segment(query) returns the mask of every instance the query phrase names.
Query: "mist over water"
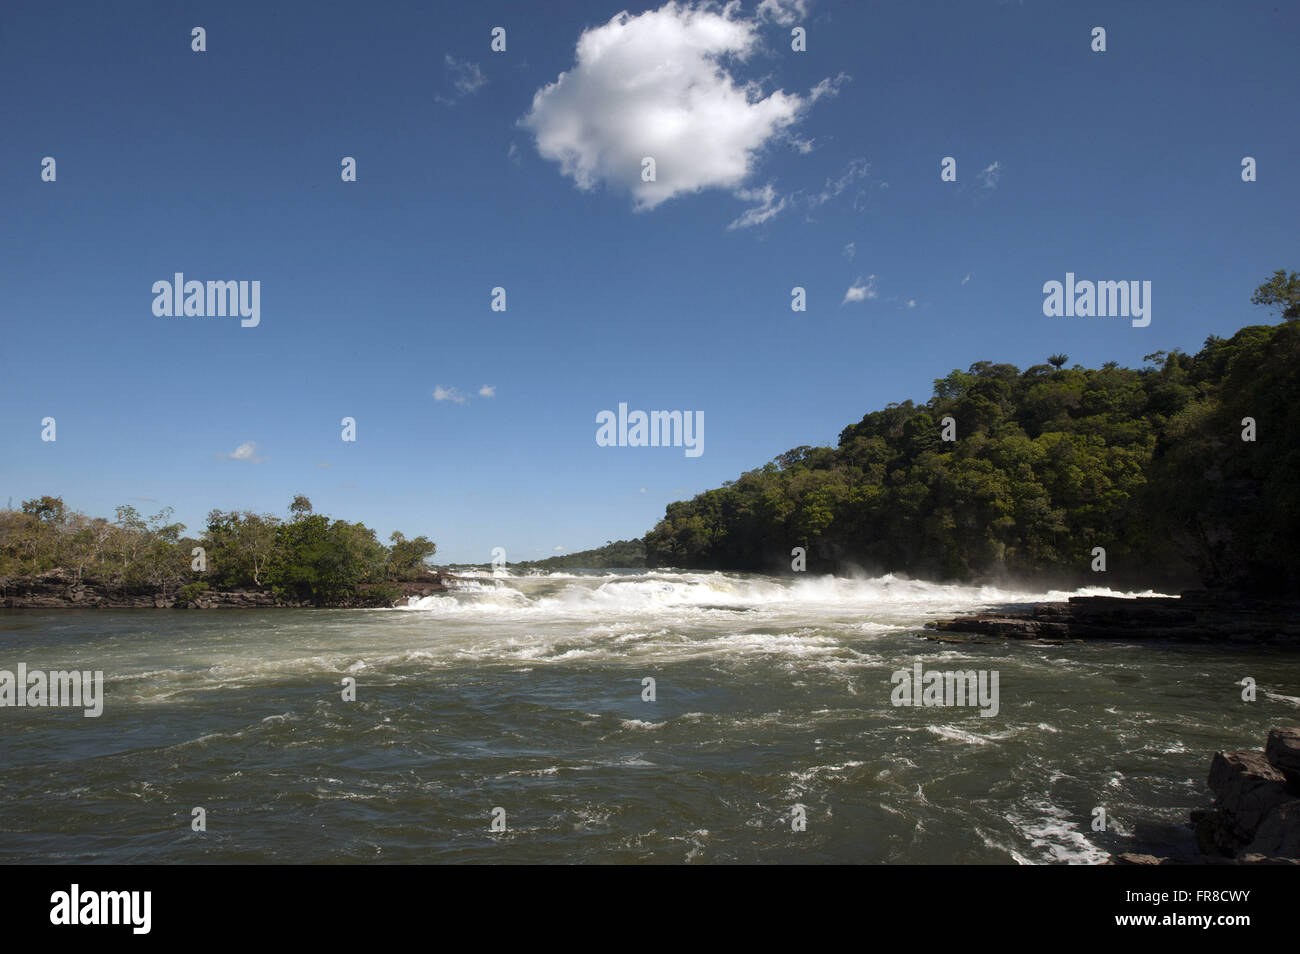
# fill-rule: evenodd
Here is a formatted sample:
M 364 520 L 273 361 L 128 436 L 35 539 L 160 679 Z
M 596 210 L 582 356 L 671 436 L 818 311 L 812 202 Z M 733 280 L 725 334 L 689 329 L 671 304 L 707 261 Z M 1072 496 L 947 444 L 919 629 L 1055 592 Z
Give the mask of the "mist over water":
M 1104 643 L 938 642 L 918 637 L 926 621 L 995 605 L 1061 599 L 1071 595 L 937 584 L 887 577 L 860 580 L 663 571 L 594 574 L 470 575 L 459 590 L 393 610 L 7 611 L 0 616 L 0 668 L 104 670 L 105 713 L 93 720 L 72 709 L 0 708 L 0 860 L 91 862 L 666 862 L 1035 863 L 1101 861 L 1112 852 L 1186 845 L 1188 810 L 1209 804 L 1204 778 L 1216 748 L 1257 748 L 1268 726 L 1300 718 L 1300 663 L 1275 646 Z M 890 675 L 919 661 L 927 669 L 998 670 L 1000 711 L 987 719 L 974 708 L 894 707 Z M 1260 684 L 1258 702 L 1241 703 L 1239 681 L 1249 675 Z M 489 833 L 490 814 L 497 805 L 506 810 L 508 832 Z M 1095 806 L 1105 806 L 1111 830 L 1090 831 Z M 189 830 L 196 805 L 207 809 L 207 833 Z M 357 679 L 357 702 L 341 701 L 343 677 Z M 807 810 L 807 831 L 790 830 L 795 805 Z M 642 678 L 656 679 L 657 702 L 642 702 Z

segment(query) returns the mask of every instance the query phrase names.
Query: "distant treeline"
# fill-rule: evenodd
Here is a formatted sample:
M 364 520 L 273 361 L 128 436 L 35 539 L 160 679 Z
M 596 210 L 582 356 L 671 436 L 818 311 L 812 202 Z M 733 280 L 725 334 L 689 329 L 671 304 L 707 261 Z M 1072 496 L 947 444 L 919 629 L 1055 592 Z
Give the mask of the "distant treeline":
M 364 593 L 374 600 L 396 599 L 399 593 L 384 590 L 382 584 L 421 578 L 428 574 L 426 560 L 436 552 L 435 544 L 422 535 L 409 540 L 395 531 L 386 547 L 371 528 L 313 513 L 310 501 L 300 494 L 291 502 L 288 519 L 242 511 L 211 511 L 201 537 L 184 536 L 185 525 L 173 522 L 171 507 L 146 520 L 131 506 L 117 507 L 114 521 L 67 510 L 61 497 L 46 496 L 23 502 L 21 510 L 0 509 L 0 577 L 32 577 L 59 567 L 78 580 L 119 589 L 149 589 L 185 599 L 205 589 L 268 589 L 278 596 L 322 605 L 355 601 Z
M 666 516 L 646 537 L 648 566 L 790 571 L 793 547 L 806 548 L 808 570 L 868 569 L 956 580 L 1011 575 L 1152 583 L 1194 582 L 1252 590 L 1300 591 L 1300 298 L 1300 275 L 1278 271 L 1251 300 L 1278 308 L 1285 323 L 1244 327 L 1227 340 L 1211 336 L 1197 354 L 1156 352 L 1137 371 L 1109 362 L 1099 369 L 1068 367 L 1063 353 L 1027 369 L 984 361 L 935 381 L 933 397 L 920 406 L 908 401 L 871 413 L 841 433 L 837 447 L 799 447 L 721 487 L 668 506 Z M 1096 546 L 1105 549 L 1107 575 L 1091 573 Z M 945 417 L 952 417 L 956 440 L 944 441 Z
M 545 570 L 580 569 L 608 569 L 641 568 L 646 567 L 646 553 L 644 540 L 624 540 L 608 543 L 604 546 L 536 561 L 526 561 L 511 565 L 523 568 L 533 568 Z

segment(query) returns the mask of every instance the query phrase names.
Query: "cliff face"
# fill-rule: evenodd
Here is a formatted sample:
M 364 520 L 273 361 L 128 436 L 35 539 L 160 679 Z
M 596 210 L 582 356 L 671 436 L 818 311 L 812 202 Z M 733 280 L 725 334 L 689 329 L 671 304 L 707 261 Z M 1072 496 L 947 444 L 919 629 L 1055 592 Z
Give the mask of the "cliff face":
M 273 608 L 312 607 L 312 602 L 281 599 L 269 590 L 246 589 L 228 590 L 207 589 L 186 600 L 181 599 L 176 586 L 164 590 L 135 586 L 111 586 L 97 582 L 80 580 L 60 569 L 36 577 L 0 579 L 0 607 L 43 609 L 66 608 L 97 609 L 102 608 L 159 609 Z M 363 587 L 363 591 L 384 587 L 402 592 L 402 602 L 412 596 L 427 596 L 446 591 L 447 587 L 441 575 L 433 574 L 426 580 L 380 584 L 374 587 Z M 342 608 L 361 608 L 393 605 L 381 592 L 372 597 L 365 596 L 336 605 Z

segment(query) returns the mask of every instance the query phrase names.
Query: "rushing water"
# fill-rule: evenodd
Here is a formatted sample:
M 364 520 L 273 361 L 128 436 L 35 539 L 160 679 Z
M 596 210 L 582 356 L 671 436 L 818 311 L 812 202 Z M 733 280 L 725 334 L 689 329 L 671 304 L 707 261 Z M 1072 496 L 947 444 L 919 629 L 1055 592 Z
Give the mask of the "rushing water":
M 738 862 L 992 863 L 1097 862 L 1114 851 L 1185 847 L 1187 811 L 1209 803 L 1204 778 L 1214 749 L 1260 747 L 1268 725 L 1300 722 L 1300 656 L 1279 646 L 1097 643 L 935 642 L 917 636 L 926 620 L 1002 603 L 1062 599 L 1067 595 L 940 585 L 890 578 L 858 580 L 664 572 L 472 578 L 461 591 L 392 610 L 0 611 L 0 669 L 103 669 L 105 706 L 99 719 L 71 709 L 0 708 L 0 861 L 111 862 Z M 893 706 L 891 674 L 918 662 L 928 669 L 998 671 L 1001 706 L 991 718 L 971 708 Z M 1242 702 L 1240 680 L 1249 675 L 1259 683 L 1257 702 Z M 1091 831 L 1095 806 L 1105 806 L 1110 830 Z M 190 831 L 194 807 L 207 811 L 207 832 Z M 356 702 L 342 701 L 343 679 L 356 678 Z M 655 679 L 656 701 L 642 701 L 644 677 Z M 489 831 L 497 807 L 505 809 L 505 832 Z M 806 831 L 793 831 L 795 806 L 806 812 Z

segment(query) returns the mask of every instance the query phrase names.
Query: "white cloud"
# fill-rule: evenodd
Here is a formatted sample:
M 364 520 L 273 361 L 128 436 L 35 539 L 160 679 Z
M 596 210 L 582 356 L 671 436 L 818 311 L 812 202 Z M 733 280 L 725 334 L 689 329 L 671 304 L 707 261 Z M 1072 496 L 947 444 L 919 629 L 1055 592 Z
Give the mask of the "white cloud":
M 779 90 L 765 96 L 757 83 L 737 81 L 730 70 L 761 48 L 757 19 L 744 19 L 737 4 L 696 6 L 674 2 L 636 16 L 625 12 L 579 36 L 573 67 L 535 93 L 530 111 L 520 122 L 533 133 L 538 154 L 552 161 L 584 191 L 602 183 L 631 192 L 637 210 L 649 210 L 674 197 L 710 188 L 741 190 L 756 167 L 759 154 L 797 123 L 813 100 L 832 91 L 840 80 L 822 82 L 806 97 Z M 649 156 L 656 161 L 656 182 L 642 182 L 642 158 Z M 750 218 L 761 222 L 775 214 L 776 205 L 760 205 Z M 766 5 L 770 16 L 790 9 L 791 3 Z
M 445 65 L 449 74 L 457 95 L 453 97 L 447 97 L 440 94 L 435 95 L 435 100 L 446 105 L 453 105 L 458 99 L 472 95 L 487 83 L 487 79 L 478 65 L 467 61 L 460 61 L 448 54 L 445 57 Z
M 964 286 L 964 285 L 970 281 L 971 277 L 971 273 L 966 273 L 960 284 Z
M 844 246 L 843 253 L 847 259 L 851 260 L 855 257 L 856 251 L 856 247 L 854 242 L 851 242 Z
M 786 196 L 777 197 L 775 188 L 770 184 L 760 189 L 737 189 L 735 195 L 743 200 L 761 202 L 757 207 L 748 210 L 729 225 L 728 230 L 759 224 L 768 220 L 785 208 L 798 208 L 815 209 L 842 195 L 854 183 L 870 175 L 870 165 L 863 159 L 854 159 L 848 163 L 843 173 L 836 178 L 827 178 L 820 192 L 810 194 L 800 189 Z M 867 191 L 865 187 L 859 186 L 853 195 L 852 208 L 856 211 L 862 210 Z
M 769 184 L 759 189 L 743 189 L 736 192 L 736 196 L 744 201 L 760 203 L 749 209 L 727 226 L 728 230 L 750 227 L 764 223 L 776 215 L 786 207 L 788 200 L 785 196 L 778 200 L 773 186 Z
M 859 278 L 846 292 L 841 305 L 851 302 L 859 302 L 869 299 L 874 299 L 879 296 L 875 286 L 876 275 L 871 275 L 865 279 Z
M 496 393 L 496 386 L 484 384 L 478 391 L 478 395 L 489 398 L 494 397 Z
M 566 548 L 562 546 L 556 546 L 552 548 L 552 552 L 559 553 L 563 552 Z
M 841 175 L 835 179 L 827 179 L 821 192 L 809 198 L 810 206 L 817 207 L 841 195 L 851 184 L 864 178 L 870 174 L 870 164 L 864 159 L 859 158 L 850 161 Z
M 258 463 L 268 459 L 256 456 L 256 446 L 255 442 L 245 442 L 237 447 L 234 451 L 228 454 L 218 455 L 223 459 L 238 460 L 249 461 L 253 463 Z
M 992 189 L 996 187 L 1002 171 L 1002 167 L 999 161 L 995 161 L 981 171 L 978 175 L 986 189 Z
M 466 398 L 458 392 L 457 388 L 448 388 L 438 385 L 433 392 L 433 397 L 435 401 L 451 401 L 458 404 L 465 403 Z
M 520 165 L 521 161 L 520 156 L 520 152 L 516 144 L 512 141 L 509 146 L 507 154 L 509 159 L 516 165 Z
M 912 309 L 916 307 L 917 303 L 915 299 L 909 299 L 904 303 L 908 309 Z
M 820 81 L 810 92 L 810 101 L 815 102 L 825 96 L 837 96 L 840 86 L 852 80 L 848 73 L 840 72 L 836 77 L 832 78 L 827 77 Z
M 799 20 L 807 16 L 808 0 L 762 0 L 756 11 L 759 18 L 770 21 L 782 26 L 791 26 Z

